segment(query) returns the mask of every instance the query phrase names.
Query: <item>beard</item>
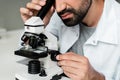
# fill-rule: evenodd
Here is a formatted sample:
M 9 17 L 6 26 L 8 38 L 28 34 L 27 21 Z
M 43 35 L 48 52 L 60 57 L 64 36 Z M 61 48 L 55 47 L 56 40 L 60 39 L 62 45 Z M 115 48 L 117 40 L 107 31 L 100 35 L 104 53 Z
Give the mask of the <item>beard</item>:
M 64 10 L 58 13 L 59 17 L 61 17 L 62 20 L 65 25 L 69 27 L 74 26 L 82 22 L 82 21 L 86 15 L 91 5 L 92 1 L 93 0 L 82 0 L 81 5 L 81 7 L 80 5 L 78 10 L 76 10 L 73 8 L 64 9 Z M 68 18 L 66 19 L 62 19 L 61 15 L 66 14 L 64 13 L 68 13 L 73 14 L 73 17 Z

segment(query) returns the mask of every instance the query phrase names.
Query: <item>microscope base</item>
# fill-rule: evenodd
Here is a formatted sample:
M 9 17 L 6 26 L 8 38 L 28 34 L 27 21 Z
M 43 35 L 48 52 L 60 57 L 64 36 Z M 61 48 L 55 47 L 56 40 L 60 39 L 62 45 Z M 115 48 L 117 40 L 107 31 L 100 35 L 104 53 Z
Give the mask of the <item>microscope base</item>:
M 56 62 L 50 60 L 52 59 L 49 58 L 50 56 L 47 57 L 42 59 L 40 59 L 40 61 L 44 61 L 44 64 L 46 64 L 44 67 L 45 71 L 47 75 L 48 76 L 42 76 L 44 77 L 40 76 L 40 73 L 36 74 L 29 74 L 28 72 L 28 68 L 27 63 L 32 59 L 28 60 L 30 59 L 24 59 L 17 61 L 19 64 L 22 64 L 21 71 L 15 74 L 15 76 L 16 80 L 70 80 L 69 78 L 62 76 L 61 77 L 61 79 L 52 79 L 54 75 L 55 77 L 56 73 L 57 75 L 61 75 L 63 73 L 63 70 L 59 67 L 58 66 Z
M 39 74 L 30 74 L 24 71 L 23 73 L 23 71 L 21 72 L 16 74 L 15 77 L 16 79 L 14 80 L 55 80 L 57 79 L 52 79 L 53 75 L 52 77 L 52 74 L 48 74 L 48 76 L 44 77 L 39 76 Z M 66 77 L 63 77 L 60 79 L 57 80 L 70 80 L 70 79 Z M 52 72 L 54 72 L 53 70 Z

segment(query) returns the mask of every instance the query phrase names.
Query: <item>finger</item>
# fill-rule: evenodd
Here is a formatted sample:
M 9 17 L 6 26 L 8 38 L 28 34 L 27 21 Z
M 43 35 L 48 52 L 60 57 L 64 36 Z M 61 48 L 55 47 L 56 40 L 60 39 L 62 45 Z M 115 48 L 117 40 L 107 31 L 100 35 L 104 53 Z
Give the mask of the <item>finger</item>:
M 76 68 L 80 68 L 85 65 L 79 62 L 67 60 L 60 60 L 58 63 L 59 66 L 66 66 Z
M 33 0 L 31 2 L 36 4 L 40 4 L 38 3 L 42 0 Z
M 40 6 L 44 6 L 46 4 L 46 0 L 32 0 L 32 3 L 42 5 Z
M 22 7 L 21 9 L 20 7 L 20 13 L 23 15 L 27 15 L 32 16 L 33 15 L 32 11 L 31 11 L 27 9 Z
M 87 73 L 89 70 L 90 69 L 89 66 L 83 63 L 76 62 L 72 61 L 68 61 L 64 60 L 63 61 L 59 61 L 58 64 L 59 66 L 60 64 L 61 68 L 64 68 L 62 69 L 70 73 L 73 73 L 77 75 L 81 74 L 82 76 L 83 73 Z M 76 74 L 76 73 L 77 73 L 78 74 Z
M 33 12 L 32 12 L 25 8 L 20 8 L 20 10 L 21 16 L 24 22 L 33 15 Z
M 35 10 L 40 10 L 42 7 L 40 5 L 32 3 L 31 4 L 30 2 L 26 4 L 26 6 L 28 9 Z
M 59 60 L 58 65 L 62 67 L 63 66 L 69 67 L 82 71 L 87 71 L 88 69 L 86 66 L 86 64 L 73 61 L 69 61 L 63 60 L 61 61 L 60 62 Z M 68 70 L 69 70 L 69 69 L 68 68 Z
M 80 71 L 79 69 L 72 67 L 66 66 L 61 66 L 61 68 L 64 69 L 62 70 L 72 74 L 76 75 L 80 74 L 81 69 Z
M 72 80 L 79 80 L 81 79 L 77 79 L 77 75 L 70 73 L 66 71 L 64 71 L 65 75 L 66 75 Z
M 59 60 L 71 60 L 75 61 L 82 62 L 86 61 L 87 58 L 85 56 L 81 56 L 72 52 L 67 52 L 69 53 L 62 54 L 57 56 L 56 59 Z

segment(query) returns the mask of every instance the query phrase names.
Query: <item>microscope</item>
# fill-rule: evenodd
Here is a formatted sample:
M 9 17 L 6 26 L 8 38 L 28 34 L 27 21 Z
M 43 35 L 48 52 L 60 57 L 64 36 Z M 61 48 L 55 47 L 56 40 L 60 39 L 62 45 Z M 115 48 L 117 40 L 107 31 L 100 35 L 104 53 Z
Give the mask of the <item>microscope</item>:
M 46 3 L 46 5 L 38 12 L 37 16 L 34 16 L 29 19 L 24 23 L 24 27 L 25 31 L 22 37 L 21 38 L 21 48 L 15 51 L 15 55 L 20 56 L 25 58 L 17 62 L 23 62 L 24 64 L 21 64 L 25 66 L 21 67 L 22 69 L 20 72 L 16 73 L 15 78 L 17 80 L 70 80 L 63 72 L 63 70 L 57 64 L 56 56 L 60 54 L 60 52 L 58 50 L 58 45 L 57 38 L 55 36 L 48 32 L 44 29 L 44 25 L 43 21 L 42 21 L 48 11 L 51 7 L 55 0 L 47 0 Z M 24 62 L 25 60 L 25 63 Z

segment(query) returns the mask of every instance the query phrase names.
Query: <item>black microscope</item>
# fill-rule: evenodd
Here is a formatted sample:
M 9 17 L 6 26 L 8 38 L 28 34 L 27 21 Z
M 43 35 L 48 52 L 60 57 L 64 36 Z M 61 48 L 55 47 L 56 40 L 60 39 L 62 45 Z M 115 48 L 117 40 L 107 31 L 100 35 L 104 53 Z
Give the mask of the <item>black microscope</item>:
M 46 4 L 39 12 L 37 16 L 34 16 L 27 20 L 24 25 L 25 31 L 22 37 L 21 38 L 22 43 L 21 44 L 22 47 L 19 49 L 15 51 L 15 55 L 21 56 L 27 58 L 23 60 L 26 60 L 27 62 L 23 68 L 22 66 L 22 71 L 18 72 L 15 76 L 16 80 L 70 80 L 70 79 L 66 77 L 63 73 L 63 71 L 57 64 L 56 56 L 61 53 L 58 50 L 58 45 L 57 38 L 53 35 L 45 30 L 44 28 L 44 24 L 42 20 L 45 16 L 48 11 L 51 7 L 55 0 L 47 0 L 46 3 Z M 21 61 L 23 61 L 22 59 Z

